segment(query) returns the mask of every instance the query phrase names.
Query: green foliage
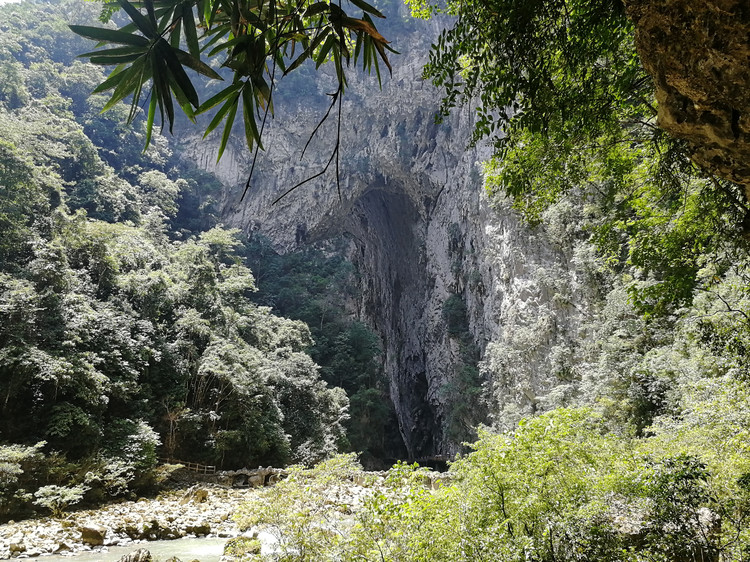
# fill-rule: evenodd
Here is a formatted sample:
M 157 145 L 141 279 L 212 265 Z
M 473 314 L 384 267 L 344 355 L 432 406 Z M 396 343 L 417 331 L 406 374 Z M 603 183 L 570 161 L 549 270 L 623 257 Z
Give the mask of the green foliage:
M 47 444 L 43 441 L 31 446 L 16 445 L 0 445 L 0 517 L 6 517 L 21 505 L 31 502 L 31 495 L 26 491 L 34 486 L 39 475 L 37 473 L 39 467 L 43 465 L 44 457 L 41 449 Z
M 278 75 L 287 75 L 309 59 L 318 66 L 332 59 L 338 81 L 334 102 L 343 94 L 346 83 L 345 67 L 361 58 L 363 69 L 369 71 L 374 67 L 379 77 L 379 58 L 391 69 L 385 52 L 389 43 L 376 29 L 370 16 L 384 17 L 378 10 L 362 0 L 352 0 L 353 8 L 362 10 L 362 18 L 351 18 L 339 4 L 303 1 L 272 1 L 264 3 L 213 1 L 167 1 L 154 5 L 147 3 L 143 6 L 120 0 L 119 5 L 131 22 L 118 30 L 99 27 L 74 25 L 70 28 L 79 35 L 113 47 L 84 54 L 92 63 L 116 67 L 109 76 L 93 93 L 113 90 L 105 110 L 128 98 L 132 99 L 128 122 L 135 117 L 144 86 L 150 81 L 146 142 L 148 147 L 157 107 L 163 124 L 168 123 L 171 132 L 175 119 L 175 102 L 192 121 L 195 115 L 219 107 L 206 129 L 206 136 L 225 121 L 218 154 L 220 158 L 225 148 L 240 107 L 248 148 L 262 147 L 261 136 L 268 112 L 274 113 L 272 95 Z M 191 70 L 211 79 L 223 79 L 209 64 L 222 56 L 221 66 L 233 72 L 232 83 L 202 103 L 186 69 Z
M 482 396 L 483 391 L 480 371 L 477 366 L 479 351 L 469 330 L 468 312 L 463 297 L 453 293 L 443 304 L 442 314 L 448 336 L 458 344 L 460 362 L 454 374 L 441 389 L 442 398 L 447 407 L 447 417 L 446 424 L 447 436 L 454 442 L 459 443 L 476 439 L 476 426 L 487 418 Z
M 308 471 L 293 470 L 289 479 L 243 506 L 238 519 L 243 526 L 257 525 L 274 533 L 279 541 L 281 559 L 406 560 L 536 560 L 542 562 L 565 560 L 591 560 L 615 562 L 720 559 L 743 561 L 749 544 L 747 477 L 723 472 L 729 467 L 708 442 L 687 452 L 688 442 L 676 437 L 666 449 L 661 437 L 633 440 L 608 432 L 602 418 L 585 409 L 559 409 L 522 422 L 514 433 L 494 434 L 483 430 L 471 453 L 454 461 L 441 487 L 430 489 L 424 470 L 400 463 L 390 470 L 385 481 L 366 489 L 363 503 L 350 506 L 337 489 L 358 467 L 324 465 Z M 722 427 L 719 421 L 703 425 L 709 433 Z
M 642 97 L 648 95 L 650 85 L 632 47 L 632 26 L 619 2 L 592 3 L 585 0 L 564 0 L 525 2 L 514 0 L 498 0 L 488 9 L 486 5 L 472 0 L 456 0 L 441 10 L 427 2 L 410 2 L 413 12 L 443 11 L 458 17 L 453 27 L 442 32 L 435 44 L 424 73 L 447 92 L 442 106 L 445 113 L 460 102 L 476 97 L 480 99 L 475 139 L 492 136 L 498 147 L 519 146 L 516 133 L 528 132 L 549 139 L 548 148 L 561 150 L 566 157 L 573 153 L 572 146 L 620 124 L 612 115 L 621 112 L 632 117 L 640 117 L 643 106 Z
M 69 506 L 79 503 L 82 499 L 88 488 L 81 484 L 74 486 L 64 486 L 50 485 L 39 488 L 34 494 L 35 499 L 34 503 L 51 511 L 53 517 L 60 517 Z
M 255 556 L 260 554 L 261 550 L 261 543 L 258 539 L 243 537 L 235 537 L 226 542 L 223 552 L 224 556 L 230 556 L 237 559 L 244 560 L 248 559 L 252 560 Z
M 463 299 L 460 295 L 452 294 L 443 304 L 442 315 L 447 328 L 448 334 L 453 337 L 458 337 L 468 331 L 468 322 L 466 306 Z
M 71 61 L 81 42 L 64 25 L 71 13 L 82 26 L 96 19 L 96 6 L 64 1 L 56 5 L 8 4 L 0 15 L 0 61 L 11 61 L 29 95 L 0 98 L 0 235 L 0 412 L 1 518 L 30 513 L 34 506 L 60 512 L 75 502 L 97 502 L 148 490 L 155 484 L 157 458 L 161 455 L 231 467 L 316 461 L 334 452 L 343 439 L 348 400 L 342 391 L 322 383 L 316 364 L 302 351 L 310 345 L 310 332 L 303 323 L 278 317 L 249 300 L 256 284 L 243 258 L 244 249 L 235 232 L 215 224 L 217 182 L 181 163 L 159 136 L 144 155 L 132 144 L 147 133 L 142 122 L 130 131 L 98 114 L 103 98 L 88 99 L 88 87 L 102 79 L 97 68 Z
M 362 470 L 356 461 L 356 454 L 334 456 L 310 469 L 291 467 L 287 478 L 274 486 L 261 491 L 240 507 L 234 517 L 241 529 L 259 527 L 271 533 L 278 542 L 279 558 L 283 560 L 297 560 L 301 561 L 329 559 L 339 553 L 344 531 L 350 525 L 343 516 L 351 511 L 347 491 L 350 482 L 356 477 L 362 477 Z
M 442 7 L 429 2 L 411 2 L 412 10 L 424 17 L 443 12 L 456 16 L 455 23 L 435 41 L 425 75 L 444 90 L 443 113 L 471 100 L 477 114 L 474 142 L 489 137 L 496 149 L 485 170 L 487 188 L 496 199 L 507 194 L 533 226 L 540 224 L 547 209 L 565 198 L 576 200 L 592 214 L 583 226 L 614 269 L 637 268 L 639 281 L 629 286 L 631 300 L 645 315 L 667 315 L 691 303 L 695 291 L 706 288 L 697 273 L 711 260 L 721 273 L 747 253 L 747 240 L 741 235 L 747 208 L 743 192 L 736 186 L 709 176 L 707 180 L 690 161 L 690 148 L 658 129 L 652 81 L 640 64 L 633 45 L 634 30 L 620 1 L 592 2 L 586 0 L 494 1 L 491 6 L 475 0 L 455 0 Z
M 347 299 L 355 299 L 356 289 L 353 267 L 334 248 L 322 249 L 311 248 L 283 255 L 277 254 L 268 241 L 258 236 L 248 242 L 246 254 L 251 267 L 257 273 L 258 290 L 252 299 L 259 304 L 272 306 L 279 315 L 301 320 L 309 326 L 313 343 L 308 349 L 311 357 L 320 367 L 321 378 L 330 384 L 340 387 L 346 392 L 350 402 L 349 416 L 346 423 L 349 448 L 365 453 L 363 462 L 377 464 L 377 460 L 397 456 L 401 448 L 387 436 L 398 434 L 393 406 L 390 400 L 380 361 L 380 343 L 376 334 L 367 326 L 353 319 Z

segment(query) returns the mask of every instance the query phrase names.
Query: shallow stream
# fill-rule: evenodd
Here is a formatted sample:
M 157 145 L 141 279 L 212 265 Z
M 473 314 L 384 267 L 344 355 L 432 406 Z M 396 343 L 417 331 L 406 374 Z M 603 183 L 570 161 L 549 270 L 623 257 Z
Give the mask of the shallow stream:
M 228 539 L 224 538 L 182 538 L 184 539 L 152 541 L 124 546 L 109 547 L 106 551 L 94 552 L 80 552 L 73 555 L 44 555 L 39 557 L 26 559 L 41 562 L 63 561 L 72 562 L 117 562 L 122 556 L 140 548 L 144 548 L 150 551 L 154 561 L 164 561 L 171 557 L 177 557 L 183 562 L 189 562 L 196 560 L 203 562 L 218 562 L 222 555 L 224 546 Z

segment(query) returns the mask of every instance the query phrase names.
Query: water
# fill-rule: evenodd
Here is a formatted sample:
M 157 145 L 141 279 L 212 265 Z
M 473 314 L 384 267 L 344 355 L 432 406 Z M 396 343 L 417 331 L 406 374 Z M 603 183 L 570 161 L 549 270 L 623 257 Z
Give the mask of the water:
M 36 562 L 66 561 L 71 562 L 117 562 L 122 556 L 140 548 L 144 548 L 150 551 L 154 560 L 166 560 L 171 557 L 176 557 L 185 562 L 196 560 L 203 562 L 218 562 L 222 556 L 224 546 L 228 539 L 224 538 L 182 538 L 184 539 L 152 541 L 125 546 L 109 547 L 107 552 L 83 552 L 68 556 L 60 555 L 43 556 L 32 559 Z

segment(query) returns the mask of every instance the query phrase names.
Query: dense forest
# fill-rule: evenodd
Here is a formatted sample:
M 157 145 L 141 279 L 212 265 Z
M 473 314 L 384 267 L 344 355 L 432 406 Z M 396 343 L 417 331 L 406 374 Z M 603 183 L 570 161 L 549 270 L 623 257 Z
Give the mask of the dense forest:
M 459 293 L 445 301 L 442 320 L 461 352 L 463 367 L 450 394 L 455 438 L 471 441 L 451 466 L 449 483 L 435 491 L 424 488 L 424 473 L 402 463 L 391 472 L 390 491 L 370 495 L 347 533 L 305 532 L 325 527 L 315 512 L 288 504 L 289 559 L 402 560 L 747 560 L 750 555 L 750 294 L 746 199 L 742 188 L 695 166 L 689 146 L 656 128 L 653 87 L 633 47 L 634 28 L 618 3 L 502 1 L 493 12 L 482 2 L 451 2 L 447 8 L 411 3 L 420 17 L 445 11 L 458 22 L 437 39 L 424 75 L 446 90 L 443 112 L 479 97 L 475 142 L 489 138 L 495 155 L 484 165 L 484 181 L 493 209 L 518 213 L 532 231 L 567 257 L 573 273 L 548 268 L 534 272 L 556 307 L 575 307 L 571 276 L 591 304 L 574 331 L 548 345 L 557 320 L 552 304 L 528 319 L 527 328 L 478 349 L 469 329 L 464 298 Z M 344 449 L 365 452 L 364 460 L 382 458 L 398 450 L 394 414 L 386 396 L 377 335 L 350 312 L 341 296 L 357 291 L 357 273 L 332 244 L 280 257 L 262 236 L 247 240 L 220 225 L 221 184 L 175 157 L 169 139 L 153 132 L 148 121 L 171 104 L 170 88 L 189 116 L 198 105 L 176 71 L 153 93 L 150 117 L 139 110 L 129 126 L 127 103 L 100 114 L 108 96 L 90 93 L 105 79 L 101 70 L 74 57 L 91 48 L 66 25 L 94 25 L 100 6 L 67 1 L 6 7 L 0 17 L 0 198 L 0 397 L 1 517 L 47 507 L 98 501 L 151 487 L 162 477 L 159 457 L 233 466 L 316 462 Z M 211 123 L 227 118 L 223 146 L 241 101 L 253 108 L 271 106 L 268 90 L 256 81 L 245 98 L 236 82 L 207 109 L 224 104 Z M 331 50 L 339 85 L 331 109 L 344 93 L 344 41 L 302 45 L 308 58 L 321 65 Z M 347 22 L 370 37 L 365 67 L 390 63 L 372 29 Z M 358 467 L 340 457 L 327 467 L 338 478 L 352 478 Z M 239 515 L 251 524 L 264 524 L 268 506 L 249 506 Z M 267 72 L 237 59 L 228 66 L 244 77 Z M 301 493 L 293 477 L 276 492 L 278 502 Z M 145 79 L 113 93 L 118 102 L 147 83 Z M 109 56 L 141 57 L 141 45 Z M 261 141 L 246 118 L 249 148 Z M 359 0 L 353 3 L 370 15 L 377 9 Z
M 126 105 L 101 114 L 106 98 L 89 94 L 105 75 L 100 69 L 75 59 L 88 45 L 67 28 L 73 22 L 95 23 L 101 7 L 75 2 L 5 6 L 0 23 L 2 85 L 0 116 L 4 133 L 0 146 L 1 314 L 0 345 L 2 517 L 59 502 L 98 501 L 155 485 L 158 458 L 201 462 L 227 468 L 315 461 L 350 446 L 381 459 L 389 410 L 377 364 L 378 341 L 367 327 L 355 322 L 332 295 L 351 288 L 352 267 L 319 251 L 286 258 L 276 254 L 262 240 L 242 241 L 237 231 L 220 227 L 216 210 L 220 186 L 213 177 L 177 159 L 167 138 L 155 135 L 151 147 L 143 153 L 144 119 L 125 126 Z M 270 278 L 258 289 L 248 263 Z M 287 313 L 311 324 L 307 325 L 278 315 Z

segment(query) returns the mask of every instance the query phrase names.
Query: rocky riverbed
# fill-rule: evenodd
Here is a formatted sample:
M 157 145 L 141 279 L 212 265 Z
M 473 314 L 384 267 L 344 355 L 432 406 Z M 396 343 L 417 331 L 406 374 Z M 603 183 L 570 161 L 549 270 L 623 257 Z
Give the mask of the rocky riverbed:
M 173 539 L 194 536 L 220 537 L 227 538 L 239 535 L 240 530 L 232 519 L 233 511 L 255 491 L 251 488 L 235 489 L 213 484 L 202 483 L 198 486 L 164 492 L 156 498 L 122 502 L 105 506 L 94 510 L 84 510 L 72 512 L 61 518 L 48 517 L 8 523 L 0 526 L 0 559 L 23 558 L 55 553 L 74 553 L 116 546 L 136 545 L 146 541 Z
M 46 517 L 8 523 L 0 526 L 0 560 L 28 558 L 53 554 L 71 556 L 83 552 L 103 552 L 114 547 L 148 548 L 148 541 L 167 541 L 189 537 L 227 539 L 238 536 L 243 532 L 233 518 L 240 505 L 250 500 L 263 489 L 288 475 L 284 470 L 259 468 L 199 477 L 204 481 L 188 484 L 166 491 L 154 498 L 142 498 L 136 501 L 122 501 L 91 510 L 74 511 L 60 518 Z M 349 517 L 363 506 L 364 500 L 376 490 L 384 491 L 387 473 L 364 472 L 360 470 L 348 474 L 345 470 L 334 479 L 323 478 L 318 486 L 304 484 L 311 497 L 309 501 L 324 505 L 346 506 L 345 517 Z M 261 528 L 248 530 L 245 534 L 258 538 L 265 555 L 276 551 L 275 539 Z M 421 481 L 427 488 L 436 489 L 445 481 L 447 475 L 423 470 L 420 474 Z

